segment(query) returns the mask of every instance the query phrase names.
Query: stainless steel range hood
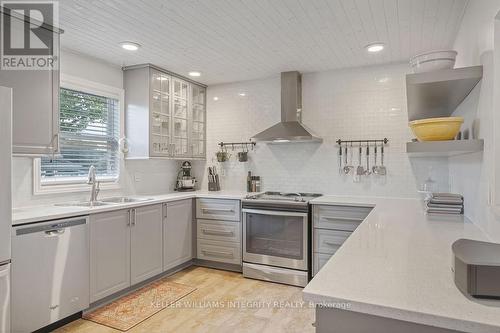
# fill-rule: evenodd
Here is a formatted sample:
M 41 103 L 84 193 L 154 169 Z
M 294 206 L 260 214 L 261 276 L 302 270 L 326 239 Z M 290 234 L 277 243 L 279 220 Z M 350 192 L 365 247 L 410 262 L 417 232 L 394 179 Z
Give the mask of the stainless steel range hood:
M 281 73 L 281 122 L 257 134 L 252 138 L 256 141 L 277 143 L 294 142 L 322 142 L 323 140 L 302 124 L 301 114 L 302 108 L 301 74 L 295 71 Z

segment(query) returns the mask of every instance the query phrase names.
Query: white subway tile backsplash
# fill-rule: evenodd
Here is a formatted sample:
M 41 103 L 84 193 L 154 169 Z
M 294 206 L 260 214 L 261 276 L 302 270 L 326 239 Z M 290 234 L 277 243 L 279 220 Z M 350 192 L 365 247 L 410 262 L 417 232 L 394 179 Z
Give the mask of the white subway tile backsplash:
M 217 163 L 215 157 L 219 141 L 245 141 L 280 120 L 280 79 L 279 75 L 267 79 L 212 86 L 208 88 L 207 135 L 208 147 L 207 164 L 218 164 L 222 172 L 222 188 L 230 190 L 244 190 L 248 170 L 262 177 L 263 190 L 304 191 L 333 194 L 414 197 L 419 196 L 416 192 L 422 182 L 431 174 L 441 190 L 448 190 L 448 168 L 446 159 L 439 158 L 410 160 L 405 151 L 405 143 L 413 138 L 407 124 L 405 78 L 408 68 L 406 63 L 388 66 L 370 67 L 304 74 L 302 79 L 303 101 L 303 123 L 324 139 L 324 143 L 267 144 L 259 143 L 254 151 L 249 154 L 249 163 L 237 162 L 235 151 L 230 162 Z M 354 183 L 351 176 L 339 175 L 338 146 L 335 142 L 338 138 L 349 139 L 385 138 L 391 141 L 385 149 L 385 163 L 388 169 L 387 177 L 373 176 L 363 177 L 359 183 Z M 203 188 L 207 188 L 205 165 L 198 165 L 195 169 L 199 176 L 203 173 Z M 357 154 L 354 154 L 354 165 L 357 165 Z M 242 90 L 247 94 L 243 97 L 238 95 Z M 214 95 L 219 99 L 214 102 Z

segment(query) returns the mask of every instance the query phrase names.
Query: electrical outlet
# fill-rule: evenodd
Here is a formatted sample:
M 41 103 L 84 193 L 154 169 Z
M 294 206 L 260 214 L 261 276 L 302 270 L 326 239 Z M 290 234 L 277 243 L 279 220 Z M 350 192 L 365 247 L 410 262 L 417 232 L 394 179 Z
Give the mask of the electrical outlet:
M 142 173 L 138 172 L 135 172 L 134 174 L 134 178 L 135 182 L 141 182 L 142 180 Z

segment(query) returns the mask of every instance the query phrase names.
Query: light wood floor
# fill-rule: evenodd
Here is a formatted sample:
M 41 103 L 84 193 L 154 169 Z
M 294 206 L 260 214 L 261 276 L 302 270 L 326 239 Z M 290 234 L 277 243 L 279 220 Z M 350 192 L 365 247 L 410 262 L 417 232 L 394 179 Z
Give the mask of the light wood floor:
M 175 305 L 164 309 L 128 331 L 132 333 L 145 332 L 231 332 L 241 333 L 246 332 L 270 333 L 287 332 L 314 332 L 314 309 L 302 302 L 301 293 L 301 288 L 243 278 L 241 274 L 199 267 L 192 267 L 168 277 L 172 281 L 196 287 L 198 289 L 181 300 Z M 88 321 L 80 319 L 61 328 L 56 332 L 101 333 L 115 333 L 119 331 Z M 225 307 L 220 308 L 221 304 Z

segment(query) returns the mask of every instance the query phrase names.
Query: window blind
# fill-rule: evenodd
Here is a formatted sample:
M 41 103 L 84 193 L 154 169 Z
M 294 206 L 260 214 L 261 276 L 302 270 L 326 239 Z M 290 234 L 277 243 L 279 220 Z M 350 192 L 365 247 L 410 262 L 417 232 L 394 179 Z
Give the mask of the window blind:
M 60 154 L 54 158 L 50 156 L 42 157 L 41 162 L 41 179 L 43 183 L 58 182 L 85 182 L 90 165 L 95 165 L 98 180 L 116 180 L 119 175 L 119 147 L 120 123 L 119 100 L 107 97 L 95 95 L 79 91 L 60 88 Z

